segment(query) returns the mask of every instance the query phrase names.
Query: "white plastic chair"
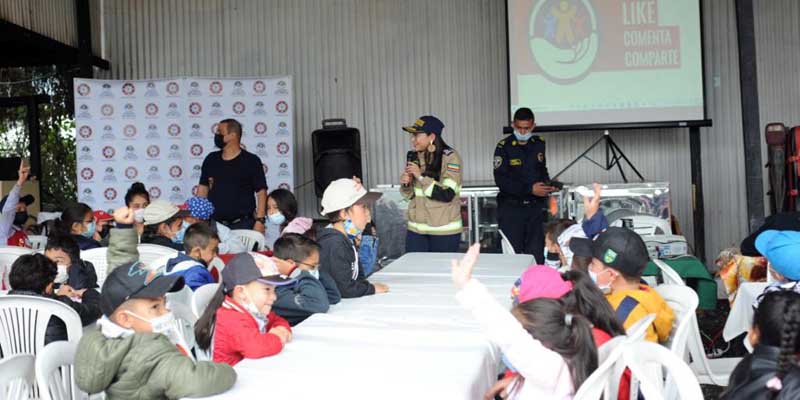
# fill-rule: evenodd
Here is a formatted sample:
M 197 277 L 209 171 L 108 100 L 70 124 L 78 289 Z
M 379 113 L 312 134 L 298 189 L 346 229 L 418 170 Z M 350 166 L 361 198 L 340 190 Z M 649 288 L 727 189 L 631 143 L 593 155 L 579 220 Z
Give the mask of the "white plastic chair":
M 255 247 L 255 251 L 264 251 L 266 239 L 264 234 L 254 230 L 242 229 L 231 230 L 231 235 L 239 239 L 246 247 L 248 251 L 253 251 Z
M 692 331 L 693 321 L 696 317 L 696 312 L 699 302 L 698 297 L 694 290 L 684 285 L 670 285 L 664 284 L 656 287 L 655 289 L 673 310 L 675 315 L 673 326 L 667 345 L 674 354 L 683 359 L 686 353 L 687 345 L 691 331 Z
M 646 399 L 651 400 L 658 400 L 678 398 L 684 400 L 702 400 L 703 396 L 697 379 L 689 366 L 680 358 L 663 346 L 654 343 L 643 341 L 625 345 L 622 357 L 625 364 L 630 369 L 632 374 L 639 382 L 639 388 Z M 664 367 L 667 378 L 663 379 L 660 373 Z
M 74 378 L 74 360 L 78 345 L 76 341 L 57 341 L 49 344 L 36 356 L 35 367 L 36 380 L 42 400 L 75 400 L 84 398 L 89 395 L 79 389 Z
M 30 390 L 35 384 L 35 377 L 34 370 L 35 356 L 30 354 L 20 354 L 12 355 L 4 354 L 4 358 L 0 359 L 0 398 L 10 400 L 26 400 L 30 398 Z
M 729 378 L 732 372 L 742 359 L 741 357 L 731 358 L 721 358 L 709 359 L 705 352 L 696 316 L 692 319 L 687 346 L 691 360 L 690 365 L 700 383 L 719 386 L 728 386 Z
M 2 278 L 2 282 L 0 282 L 0 289 L 6 290 L 10 290 L 9 277 L 13 263 L 13 262 L 22 255 L 35 253 L 35 250 L 29 248 L 13 246 L 0 246 L 0 275 Z
M 222 270 L 225 268 L 225 264 L 223 260 L 222 259 L 218 257 L 214 257 L 208 266 L 209 272 L 213 274 L 213 270 L 216 270 L 217 272 L 218 281 L 221 281 L 222 274 Z
M 47 236 L 41 235 L 29 235 L 28 238 L 29 243 L 31 244 L 31 248 L 34 250 L 44 250 L 46 246 L 47 242 Z
M 678 273 L 671 267 L 663 261 L 658 259 L 653 259 L 654 264 L 660 269 L 662 276 L 664 284 L 685 285 L 685 283 Z
M 598 348 L 598 367 L 582 384 L 574 396 L 574 400 L 598 400 L 602 398 L 607 399 L 616 399 L 618 391 L 620 377 L 625 368 L 614 368 L 618 365 L 623 353 L 625 344 L 631 339 L 625 336 L 617 336 Z
M 94 267 L 97 277 L 97 285 L 102 288 L 102 286 L 107 276 L 108 269 L 107 256 L 108 247 L 101 247 L 92 249 L 86 250 L 80 252 L 80 258 L 85 261 L 92 263 Z
M 177 257 L 178 251 L 169 247 L 152 244 L 139 244 L 137 248 L 139 253 L 139 261 L 140 261 L 149 267 L 154 261 L 165 257 L 172 258 Z
M 192 301 L 193 295 L 192 291 L 188 286 L 184 286 L 180 291 L 166 294 L 167 305 L 168 309 L 173 313 L 177 321 L 177 327 L 179 332 L 184 338 L 186 346 L 190 349 L 195 346 L 194 329 L 194 324 L 198 319 L 192 311 Z
M 62 320 L 66 327 L 68 340 L 79 340 L 83 332 L 82 324 L 78 313 L 62 302 L 49 298 L 19 295 L 5 295 L 0 298 L 0 328 L 0 348 L 4 356 L 19 354 L 37 354 L 44 346 L 45 336 L 48 323 L 51 317 L 56 317 Z
M 502 254 L 508 254 L 512 255 L 516 254 L 512 244 L 511 244 L 509 239 L 507 237 L 502 230 L 498 230 L 499 235 L 500 234 L 501 238 L 501 242 Z
M 199 287 L 194 291 L 192 301 L 192 311 L 198 320 L 205 311 L 214 295 L 219 288 L 220 283 L 216 283 L 214 284 L 209 284 Z
M 645 317 L 641 319 L 627 329 L 626 332 L 627 336 L 633 341 L 643 341 L 646 335 L 647 330 L 656 318 L 656 314 L 650 314 Z

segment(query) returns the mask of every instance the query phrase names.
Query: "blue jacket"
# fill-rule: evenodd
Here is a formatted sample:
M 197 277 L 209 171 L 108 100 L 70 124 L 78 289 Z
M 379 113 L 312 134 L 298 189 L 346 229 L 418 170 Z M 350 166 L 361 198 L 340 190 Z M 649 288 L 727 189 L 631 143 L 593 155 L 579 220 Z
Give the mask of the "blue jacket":
M 178 256 L 168 261 L 166 268 L 166 274 L 175 274 L 183 276 L 186 285 L 190 287 L 194 292 L 198 287 L 216 282 L 206 267 L 196 260 L 181 252 Z
M 276 292 L 277 298 L 272 306 L 272 310 L 277 314 L 287 320 L 292 326 L 296 325 L 315 313 L 324 313 L 328 311 L 330 304 L 328 296 L 328 292 L 322 280 L 328 273 L 320 272 L 320 280 L 313 277 L 308 271 L 303 271 L 294 284 L 276 287 Z M 326 277 L 330 284 L 335 287 L 335 283 L 332 278 Z

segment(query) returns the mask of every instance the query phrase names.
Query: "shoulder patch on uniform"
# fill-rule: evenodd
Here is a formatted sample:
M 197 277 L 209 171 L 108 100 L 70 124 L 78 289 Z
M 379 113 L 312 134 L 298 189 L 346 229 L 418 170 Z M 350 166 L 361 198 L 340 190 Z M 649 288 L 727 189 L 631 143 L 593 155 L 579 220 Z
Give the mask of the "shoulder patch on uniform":
M 455 163 L 448 163 L 446 166 L 446 168 L 447 172 L 456 173 L 460 173 L 460 165 Z
M 494 159 L 494 169 L 497 169 L 502 165 L 503 159 L 501 156 L 495 156 Z
M 536 139 L 542 142 L 545 142 L 544 138 L 540 136 L 535 136 L 535 140 Z
M 453 154 L 455 152 L 451 149 L 447 148 L 443 150 L 443 154 L 448 156 Z
M 512 146 L 516 146 L 517 145 L 517 141 L 515 140 L 514 139 L 511 143 Z
M 521 166 L 522 164 L 522 160 L 520 159 L 511 159 L 510 161 L 510 165 L 513 166 Z

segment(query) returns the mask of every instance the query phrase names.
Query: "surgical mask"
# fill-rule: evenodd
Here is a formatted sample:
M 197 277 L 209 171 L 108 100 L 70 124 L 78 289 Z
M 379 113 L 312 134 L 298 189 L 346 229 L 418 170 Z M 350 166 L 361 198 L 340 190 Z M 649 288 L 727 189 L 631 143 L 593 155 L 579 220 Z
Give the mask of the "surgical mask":
M 523 134 L 516 130 L 515 129 L 514 134 L 514 135 L 518 141 L 526 142 L 526 141 L 530 140 L 533 135 L 532 131 L 526 134 Z
M 225 147 L 225 144 L 224 139 L 222 135 L 214 135 L 214 142 L 215 146 L 221 149 Z
M 319 271 L 316 267 L 315 269 L 311 270 L 308 271 L 310 275 L 316 279 L 319 279 Z
M 610 291 L 610 284 L 606 284 L 602 285 L 598 284 L 598 275 L 590 269 L 588 271 L 590 277 L 595 284 L 597 284 L 599 289 L 605 294 L 609 293 Z
M 362 233 L 362 230 L 357 227 L 350 218 L 347 218 L 343 223 L 345 232 L 347 235 L 351 240 L 355 240 L 356 237 Z
M 68 279 L 68 267 L 64 265 L 60 264 L 56 266 L 58 270 L 57 275 L 55 279 L 55 283 L 61 284 L 65 283 Z
M 285 216 L 281 213 L 279 212 L 274 214 L 268 215 L 268 218 L 271 223 L 275 225 L 279 225 L 283 224 L 286 220 Z
M 87 231 L 83 232 L 81 235 L 87 238 L 91 238 L 94 234 L 96 230 L 96 227 L 94 221 L 93 221 L 89 223 L 87 227 Z
M 187 222 L 183 221 L 180 229 L 172 240 L 174 243 L 179 244 L 183 243 L 186 230 L 187 230 L 190 225 Z
M 20 226 L 24 225 L 27 221 L 29 217 L 29 216 L 26 210 L 22 212 L 16 212 L 13 223 L 15 225 Z
M 142 207 L 142 209 L 137 209 L 133 211 L 134 217 L 134 221 L 137 223 L 143 223 L 144 221 L 144 217 L 145 211 Z
M 548 251 L 546 256 L 545 265 L 549 266 L 553 268 L 557 269 L 561 267 L 561 262 L 559 253 L 555 252 L 550 252 Z
M 257 320 L 266 321 L 268 320 L 268 316 L 261 311 L 254 303 L 251 298 L 247 289 L 245 287 L 244 292 L 248 300 L 248 304 L 244 304 L 245 309 L 253 315 Z
M 125 312 L 143 321 L 150 323 L 152 332 L 157 333 L 163 334 L 169 337 L 172 332 L 176 326 L 176 320 L 172 312 L 168 312 L 161 316 L 152 319 L 148 319 L 140 316 L 135 313 L 126 310 Z

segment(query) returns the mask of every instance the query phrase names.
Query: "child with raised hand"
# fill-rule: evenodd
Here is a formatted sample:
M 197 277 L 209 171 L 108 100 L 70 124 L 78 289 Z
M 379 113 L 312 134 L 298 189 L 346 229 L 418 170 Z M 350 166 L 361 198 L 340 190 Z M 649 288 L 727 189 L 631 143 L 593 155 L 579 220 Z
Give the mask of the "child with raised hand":
M 784 400 L 800 398 L 800 368 L 797 363 L 797 355 L 800 351 L 800 294 L 790 291 L 776 291 L 765 294 L 753 318 L 753 324 L 747 339 L 753 347 L 753 352 L 743 358 L 731 374 L 728 386 L 721 396 L 721 400 Z
M 570 312 L 563 301 L 549 298 L 538 298 L 517 305 L 509 312 L 500 305 L 481 283 L 472 278 L 472 271 L 479 255 L 479 243 L 471 247 L 461 261 L 452 260 L 452 277 L 458 292 L 456 297 L 463 307 L 471 311 L 491 340 L 496 343 L 525 380 L 519 380 L 508 390 L 510 399 L 571 399 L 577 389 L 597 367 L 597 350 L 592 337 L 591 324 L 583 316 Z
M 109 275 L 103 285 L 100 297 L 100 306 L 104 315 L 98 322 L 99 329 L 94 329 L 84 334 L 79 343 L 75 361 L 75 379 L 79 388 L 91 394 L 103 392 L 109 400 L 122 399 L 173 399 L 189 397 L 203 397 L 221 393 L 231 388 L 237 376 L 230 366 L 206 361 L 196 361 L 191 357 L 182 336 L 177 330 L 175 319 L 166 307 L 165 293 L 179 291 L 184 285 L 182 277 L 175 275 L 169 276 L 145 268 L 139 261 L 116 267 Z
M 275 287 L 293 284 L 295 280 L 281 274 L 274 260 L 256 253 L 240 253 L 233 258 L 222 271 L 222 283 L 204 312 L 195 325 L 195 335 L 198 346 L 204 350 L 213 350 L 214 361 L 227 363 L 233 366 L 245 358 L 256 359 L 279 354 L 287 342 L 291 341 L 292 335 L 289 323 L 272 311 L 272 306 L 276 299 Z
M 545 228 L 545 247 L 546 259 L 545 264 L 563 271 L 574 269 L 578 269 L 586 272 L 588 265 L 591 261 L 590 258 L 578 256 L 576 258 L 568 246 L 572 238 L 592 238 L 607 228 L 609 224 L 600 206 L 602 187 L 599 183 L 593 183 L 593 197 L 583 196 L 584 214 L 583 222 L 579 224 L 573 220 L 567 219 L 558 219 L 547 224 Z
M 0 241 L 0 245 L 7 246 L 31 247 L 24 229 L 24 225 L 27 221 L 29 216 L 26 208 L 34 202 L 33 196 L 29 194 L 24 196 L 20 196 L 21 191 L 30 174 L 30 167 L 25 165 L 24 160 L 20 160 L 17 182 L 11 189 L 8 195 L 4 196 L 0 203 Z

